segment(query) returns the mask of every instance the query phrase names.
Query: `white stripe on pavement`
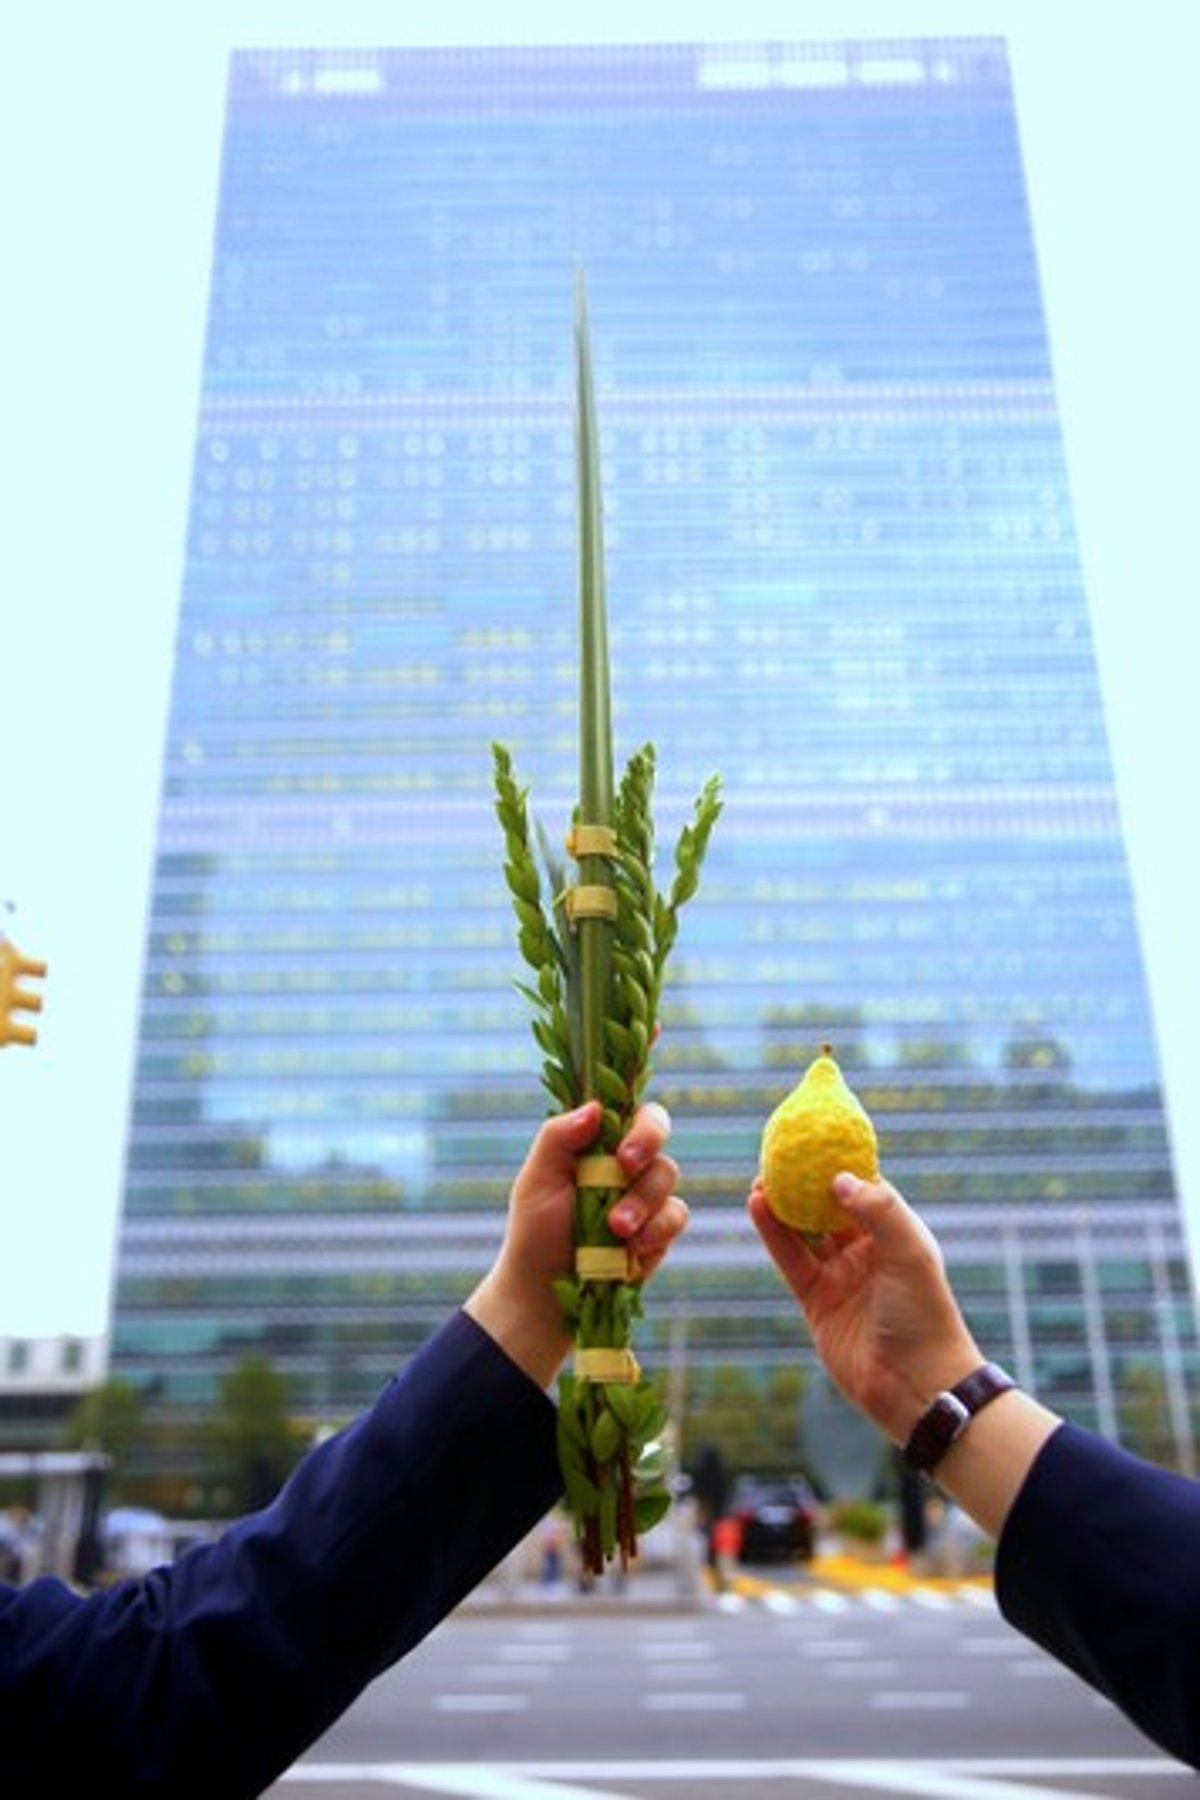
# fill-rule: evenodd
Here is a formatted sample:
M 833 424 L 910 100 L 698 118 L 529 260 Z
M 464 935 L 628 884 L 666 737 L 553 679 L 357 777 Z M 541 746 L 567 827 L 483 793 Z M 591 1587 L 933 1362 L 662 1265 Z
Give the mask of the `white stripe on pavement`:
M 524 1694 L 501 1693 L 484 1693 L 472 1694 L 447 1693 L 434 1695 L 432 1703 L 435 1711 L 449 1713 L 517 1712 L 527 1710 L 530 1698 Z
M 873 1693 L 868 1702 L 873 1709 L 888 1711 L 907 1711 L 951 1710 L 967 1707 L 971 1698 L 963 1690 L 907 1690 Z
M 292 1773 L 302 1780 L 375 1781 L 391 1787 L 405 1787 L 458 1797 L 458 1800 L 628 1800 L 628 1796 L 590 1785 L 586 1787 L 547 1780 L 501 1767 L 470 1764 L 415 1764 L 315 1765 L 321 1773 L 310 1774 L 311 1765 L 302 1765 Z
M 923 1765 L 904 1767 L 894 1764 L 881 1765 L 873 1760 L 865 1763 L 840 1763 L 823 1771 L 824 1779 L 862 1791 L 867 1788 L 889 1795 L 917 1796 L 922 1800 L 1067 1800 L 1061 1789 L 969 1775 L 961 1769 L 945 1771 Z M 1103 1795 L 1072 1789 L 1068 1800 L 1105 1800 Z
M 701 1711 L 705 1713 L 743 1711 L 747 1705 L 747 1696 L 740 1693 L 716 1693 L 707 1691 L 703 1692 L 644 1694 L 640 1702 L 642 1710 L 653 1712 L 684 1711 Z
M 463 1800 L 629 1800 L 604 1782 L 742 1782 L 815 1780 L 930 1800 L 1066 1800 L 1065 1781 L 1091 1777 L 1100 1780 L 1136 1775 L 1142 1782 L 1162 1777 L 1190 1787 L 1195 1777 L 1176 1761 L 1149 1756 L 1125 1757 L 890 1759 L 766 1759 L 751 1761 L 718 1758 L 596 1762 L 561 1760 L 515 1764 L 301 1762 L 280 1778 L 279 1786 L 358 1782 L 448 1794 Z M 1104 1800 L 1091 1791 L 1072 1787 L 1069 1800 Z

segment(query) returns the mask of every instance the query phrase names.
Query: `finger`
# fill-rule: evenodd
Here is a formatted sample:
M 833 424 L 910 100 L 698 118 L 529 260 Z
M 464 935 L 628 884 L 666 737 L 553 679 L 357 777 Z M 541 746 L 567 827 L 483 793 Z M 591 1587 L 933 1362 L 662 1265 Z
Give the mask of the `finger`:
M 518 1179 L 518 1186 L 533 1183 L 548 1185 L 563 1179 L 573 1181 L 575 1159 L 593 1143 L 599 1129 L 601 1110 L 599 1102 L 594 1100 L 570 1111 L 552 1116 L 544 1121 L 533 1141 Z
M 671 1122 L 667 1109 L 658 1102 L 648 1102 L 638 1108 L 629 1130 L 618 1146 L 616 1154 L 623 1167 L 631 1174 L 636 1174 L 650 1164 L 663 1148 L 670 1134 Z
M 628 1238 L 641 1228 L 652 1214 L 672 1197 L 680 1175 L 679 1167 L 670 1156 L 659 1155 L 613 1207 L 608 1214 L 608 1223 L 618 1236 Z
M 673 1194 L 649 1216 L 645 1224 L 627 1243 L 637 1263 L 639 1277 L 644 1279 L 649 1277 L 659 1265 L 675 1241 L 686 1228 L 689 1220 L 689 1209 L 680 1196 Z
M 846 1171 L 834 1176 L 832 1186 L 836 1198 L 859 1227 L 869 1233 L 884 1254 L 891 1259 L 916 1252 L 940 1254 L 928 1229 L 895 1188 L 883 1176 L 868 1182 Z
M 779 1220 L 770 1207 L 760 1180 L 755 1180 L 747 1199 L 747 1209 L 752 1222 L 788 1285 L 801 1300 L 821 1276 L 822 1262 L 804 1236 Z

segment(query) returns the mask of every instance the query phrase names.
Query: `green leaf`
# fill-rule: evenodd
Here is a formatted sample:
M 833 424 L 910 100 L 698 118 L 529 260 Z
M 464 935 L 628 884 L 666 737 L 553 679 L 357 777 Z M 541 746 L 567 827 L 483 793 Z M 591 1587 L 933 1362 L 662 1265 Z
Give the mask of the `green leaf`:
M 660 1522 L 670 1510 L 671 1497 L 668 1491 L 662 1489 L 637 1494 L 634 1501 L 634 1516 L 635 1528 L 639 1534 L 647 1532 Z
M 552 1286 L 556 1298 L 565 1319 L 573 1327 L 578 1320 L 580 1311 L 580 1294 L 578 1284 L 568 1276 L 553 1279 Z
M 619 1383 L 611 1383 L 604 1386 L 605 1401 L 622 1425 L 629 1429 L 638 1427 L 643 1405 L 643 1398 L 639 1386 Z
M 593 1455 L 598 1463 L 603 1464 L 608 1462 L 616 1455 L 621 1443 L 623 1434 L 621 1425 L 613 1411 L 607 1406 L 600 1411 L 592 1428 L 591 1447 Z
M 517 898 L 536 905 L 540 900 L 540 884 L 536 869 L 531 860 L 524 858 L 506 863 L 504 872 L 510 890 Z
M 600 1492 L 583 1470 L 564 1458 L 559 1462 L 570 1509 L 576 1519 L 584 1518 L 596 1514 L 600 1503 Z
M 575 429 L 580 657 L 579 708 L 579 814 L 589 825 L 612 826 L 614 803 L 610 683 L 603 535 L 600 449 L 595 409 L 591 350 L 584 279 L 581 271 L 576 282 L 574 332 L 575 360 Z M 603 1022 L 611 1007 L 611 924 L 603 918 L 584 918 L 579 922 L 580 972 L 580 1071 L 584 1096 L 597 1094 L 596 1070 L 603 1053 Z M 580 870 L 583 881 L 611 887 L 614 877 L 605 857 L 582 857 Z
M 562 1108 L 570 1111 L 576 1104 L 576 1097 L 571 1081 L 563 1069 L 553 1062 L 548 1061 L 543 1064 L 541 1075 L 542 1084 L 554 1099 L 559 1102 Z
M 637 1421 L 637 1429 L 642 1442 L 651 1441 L 660 1436 L 668 1421 L 668 1408 L 663 1400 L 651 1392 L 645 1399 Z
M 597 1062 L 594 1072 L 596 1089 L 601 1100 L 617 1109 L 623 1109 L 628 1103 L 628 1084 L 608 1063 Z
M 638 1460 L 634 1472 L 636 1481 L 641 1485 L 652 1487 L 663 1480 L 665 1476 L 665 1457 L 661 1447 L 657 1447 Z
M 616 1482 L 610 1479 L 604 1482 L 599 1491 L 599 1522 L 603 1554 L 606 1559 L 611 1558 L 616 1548 L 617 1492 Z

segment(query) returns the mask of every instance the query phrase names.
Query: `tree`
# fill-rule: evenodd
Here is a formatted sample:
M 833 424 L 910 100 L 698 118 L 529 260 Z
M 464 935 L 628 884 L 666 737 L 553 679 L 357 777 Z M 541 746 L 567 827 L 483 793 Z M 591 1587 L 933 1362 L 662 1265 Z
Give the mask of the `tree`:
M 1148 1363 L 1135 1363 L 1125 1370 L 1119 1398 L 1121 1440 L 1134 1452 L 1165 1467 L 1178 1468 L 1179 1450 L 1172 1427 L 1165 1380 L 1162 1370 Z
M 800 1413 L 805 1381 L 803 1370 L 793 1366 L 775 1366 L 764 1374 L 737 1364 L 723 1364 L 698 1372 L 688 1386 L 683 1429 L 684 1443 L 705 1446 L 710 1455 L 717 1455 L 728 1472 L 794 1473 L 803 1468 Z
M 214 1461 L 234 1512 L 250 1511 L 268 1502 L 292 1468 L 303 1446 L 288 1413 L 284 1378 L 267 1358 L 248 1354 L 221 1379 L 219 1410 L 211 1428 Z
M 64 1446 L 73 1449 L 96 1449 L 105 1452 L 112 1460 L 114 1487 L 119 1486 L 122 1471 L 145 1440 L 146 1434 L 141 1393 L 133 1383 L 118 1377 L 113 1377 L 82 1395 L 68 1418 L 64 1431 Z

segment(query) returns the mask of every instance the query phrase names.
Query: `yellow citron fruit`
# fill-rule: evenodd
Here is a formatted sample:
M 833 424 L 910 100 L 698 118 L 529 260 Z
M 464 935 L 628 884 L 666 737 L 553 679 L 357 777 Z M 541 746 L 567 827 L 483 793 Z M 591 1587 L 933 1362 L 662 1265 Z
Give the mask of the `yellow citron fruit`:
M 868 1114 L 844 1078 L 828 1044 L 809 1066 L 801 1081 L 770 1115 L 762 1135 L 761 1174 L 766 1197 L 773 1212 L 784 1222 L 809 1234 L 822 1234 L 845 1228 L 854 1223 L 832 1195 L 829 1185 L 836 1174 L 845 1170 L 869 1180 L 878 1176 L 878 1150 L 876 1134 Z

